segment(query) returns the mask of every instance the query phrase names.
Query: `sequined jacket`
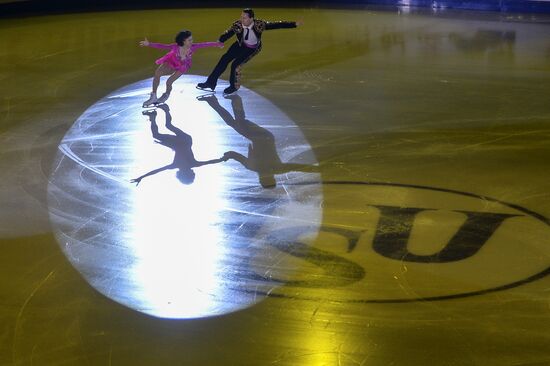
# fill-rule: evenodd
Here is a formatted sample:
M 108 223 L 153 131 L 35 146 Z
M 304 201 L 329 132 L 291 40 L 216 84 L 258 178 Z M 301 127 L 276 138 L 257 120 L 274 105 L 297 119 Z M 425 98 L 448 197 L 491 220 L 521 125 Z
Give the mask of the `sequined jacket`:
M 296 22 L 292 21 L 281 21 L 271 22 L 258 19 L 254 19 L 254 24 L 252 28 L 258 40 L 258 46 L 261 46 L 261 36 L 264 31 L 268 30 L 286 28 L 297 28 Z M 241 45 L 243 41 L 244 27 L 239 19 L 232 24 L 230 28 L 225 31 L 219 38 L 219 42 L 224 42 L 230 38 L 235 34 L 237 38 L 237 42 Z

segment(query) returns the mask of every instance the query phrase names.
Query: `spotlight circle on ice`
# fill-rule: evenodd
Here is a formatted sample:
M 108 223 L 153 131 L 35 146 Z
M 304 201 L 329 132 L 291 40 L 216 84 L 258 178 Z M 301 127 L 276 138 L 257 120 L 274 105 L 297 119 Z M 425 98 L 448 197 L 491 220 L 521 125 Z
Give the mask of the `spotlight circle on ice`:
M 276 283 L 263 281 L 255 276 L 257 268 L 251 269 L 250 260 L 256 260 L 269 247 L 265 242 L 277 232 L 282 243 L 295 240 L 293 231 L 284 229 L 299 224 L 314 232 L 320 225 L 322 194 L 320 184 L 302 186 L 287 184 L 320 180 L 315 170 L 316 161 L 308 143 L 295 123 L 268 100 L 245 88 L 230 97 L 201 92 L 194 87 L 203 77 L 186 75 L 177 81 L 166 107 L 143 111 L 142 105 L 150 88 L 151 80 L 144 80 L 124 87 L 106 96 L 87 109 L 76 121 L 61 141 L 48 186 L 49 211 L 54 233 L 65 255 L 91 286 L 106 296 L 128 307 L 154 316 L 172 318 L 192 318 L 219 315 L 245 308 L 261 300 L 267 286 L 276 287 Z M 137 186 L 130 181 L 142 176 Z M 223 91 L 225 81 L 217 86 Z M 261 284 L 262 292 L 254 291 Z

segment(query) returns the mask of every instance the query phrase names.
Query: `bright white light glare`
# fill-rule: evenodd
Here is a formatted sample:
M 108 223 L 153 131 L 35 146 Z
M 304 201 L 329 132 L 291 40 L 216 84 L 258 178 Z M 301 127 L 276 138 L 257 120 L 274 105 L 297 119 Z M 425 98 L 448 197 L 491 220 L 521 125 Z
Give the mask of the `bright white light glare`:
M 211 313 L 217 305 L 213 298 L 223 296 L 221 263 L 225 255 L 219 215 L 227 204 L 218 193 L 224 187 L 217 184 L 209 185 L 208 181 L 223 182 L 223 178 L 210 173 L 204 184 L 182 185 L 175 177 L 173 171 L 148 182 L 143 182 L 134 192 L 134 207 L 130 218 L 132 231 L 130 238 L 136 262 L 132 269 L 132 275 L 137 285 L 138 297 L 146 299 L 143 306 L 161 313 L 166 317 L 176 316 L 195 317 Z M 185 314 L 181 312 L 184 303 Z

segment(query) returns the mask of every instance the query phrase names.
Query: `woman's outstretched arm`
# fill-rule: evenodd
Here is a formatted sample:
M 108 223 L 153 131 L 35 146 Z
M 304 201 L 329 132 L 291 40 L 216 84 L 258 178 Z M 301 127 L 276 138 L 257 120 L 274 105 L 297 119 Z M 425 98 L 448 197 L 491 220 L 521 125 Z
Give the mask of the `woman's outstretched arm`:
M 156 43 L 150 42 L 145 36 L 145 38 L 144 40 L 139 42 L 139 45 L 142 47 L 149 47 L 163 49 L 170 49 L 172 48 L 174 44 L 168 44 Z

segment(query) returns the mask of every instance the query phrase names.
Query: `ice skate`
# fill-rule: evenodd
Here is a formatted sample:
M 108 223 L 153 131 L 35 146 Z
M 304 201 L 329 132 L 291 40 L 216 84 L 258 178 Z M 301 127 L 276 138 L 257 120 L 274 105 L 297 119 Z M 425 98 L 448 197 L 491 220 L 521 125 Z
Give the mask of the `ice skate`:
M 198 83 L 196 87 L 198 89 L 206 91 L 215 92 L 215 88 L 216 86 L 211 84 L 207 82 L 203 82 L 205 83 Z
M 228 86 L 230 87 L 225 88 L 223 92 L 223 95 L 226 96 L 230 95 L 236 92 L 238 89 L 233 86 Z
M 157 104 L 161 104 L 166 102 L 170 95 L 169 93 L 163 93 L 160 98 L 157 99 L 154 104 L 157 105 Z
M 155 93 L 150 93 L 150 96 L 148 100 L 143 103 L 142 107 L 145 108 L 151 107 L 155 105 L 157 102 L 157 97 Z

